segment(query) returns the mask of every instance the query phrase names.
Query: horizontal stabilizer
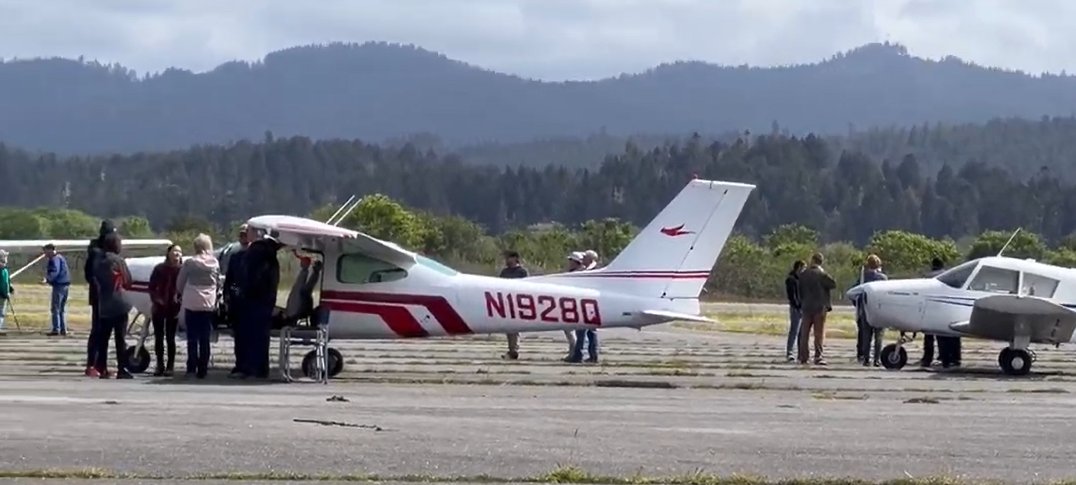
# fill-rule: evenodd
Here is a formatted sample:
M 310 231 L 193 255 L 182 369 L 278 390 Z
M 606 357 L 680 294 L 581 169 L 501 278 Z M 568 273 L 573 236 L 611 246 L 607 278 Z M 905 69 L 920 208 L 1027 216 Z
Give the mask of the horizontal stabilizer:
M 683 313 L 659 310 L 646 310 L 641 312 L 643 315 L 660 318 L 666 320 L 679 320 L 706 323 L 716 323 L 715 321 L 700 315 L 694 315 Z

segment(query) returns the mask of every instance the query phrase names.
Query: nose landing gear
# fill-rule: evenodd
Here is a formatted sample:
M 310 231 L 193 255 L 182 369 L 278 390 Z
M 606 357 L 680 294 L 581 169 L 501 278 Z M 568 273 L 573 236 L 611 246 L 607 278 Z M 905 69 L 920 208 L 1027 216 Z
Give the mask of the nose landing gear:
M 906 333 L 902 331 L 896 343 L 886 345 L 881 351 L 880 359 L 883 367 L 889 370 L 900 370 L 908 363 L 908 355 L 906 350 L 903 345 L 914 340 L 915 333 L 909 338 Z

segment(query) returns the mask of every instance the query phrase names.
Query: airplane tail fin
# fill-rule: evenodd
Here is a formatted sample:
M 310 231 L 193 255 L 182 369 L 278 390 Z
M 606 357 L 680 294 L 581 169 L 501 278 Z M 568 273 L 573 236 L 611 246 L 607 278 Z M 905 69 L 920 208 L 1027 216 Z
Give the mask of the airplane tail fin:
M 697 299 L 725 244 L 754 186 L 735 182 L 708 181 L 695 179 L 690 182 L 640 233 L 612 262 L 602 269 L 565 274 L 573 278 L 598 278 L 601 286 L 588 283 L 589 287 L 645 297 L 673 299 Z

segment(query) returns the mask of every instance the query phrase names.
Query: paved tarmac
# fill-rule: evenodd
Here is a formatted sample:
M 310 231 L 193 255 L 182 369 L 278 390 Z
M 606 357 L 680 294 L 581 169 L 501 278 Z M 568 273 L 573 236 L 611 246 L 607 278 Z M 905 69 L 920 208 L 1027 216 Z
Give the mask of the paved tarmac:
M 503 339 L 497 336 L 434 340 L 335 342 L 347 360 L 344 372 L 328 386 L 309 382 L 265 384 L 238 383 L 219 376 L 230 367 L 230 341 L 217 344 L 217 373 L 205 382 L 185 383 L 142 376 L 132 381 L 104 381 L 80 377 L 85 342 L 80 339 L 0 338 L 0 474 L 48 470 L 60 479 L 66 471 L 92 468 L 142 477 L 125 483 L 163 483 L 195 474 L 245 475 L 249 481 L 266 472 L 328 475 L 373 474 L 388 479 L 490 475 L 504 479 L 542 475 L 567 465 L 605 476 L 664 476 L 701 472 L 724 476 L 741 473 L 777 478 L 821 476 L 881 479 L 944 474 L 1019 482 L 1076 477 L 1073 409 L 1076 374 L 1073 349 L 1037 347 L 1036 373 L 1026 378 L 1005 378 L 995 369 L 999 344 L 965 341 L 965 369 L 958 372 L 908 370 L 895 372 L 855 365 L 851 340 L 830 340 L 828 368 L 803 367 L 785 362 L 782 338 L 694 331 L 665 326 L 646 330 L 603 330 L 603 365 L 570 365 L 559 362 L 565 348 L 559 333 L 525 334 L 521 361 L 502 361 Z M 110 483 L 114 480 L 85 480 L 71 483 Z M 295 365 L 306 349 L 294 350 Z

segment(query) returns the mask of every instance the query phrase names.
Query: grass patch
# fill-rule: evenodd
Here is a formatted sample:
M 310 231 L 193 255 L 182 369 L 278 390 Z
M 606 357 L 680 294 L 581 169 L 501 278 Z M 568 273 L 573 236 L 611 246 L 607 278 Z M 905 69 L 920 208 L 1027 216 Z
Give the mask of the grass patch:
M 867 394 L 855 395 L 844 395 L 828 391 L 816 391 L 811 394 L 812 399 L 825 400 L 866 400 L 870 398 Z
M 939 404 L 941 399 L 929 397 L 917 397 L 915 398 L 911 398 L 902 402 L 909 404 Z
M 531 476 L 515 477 L 488 475 L 448 475 L 414 474 L 386 475 L 358 473 L 342 474 L 314 474 L 279 472 L 233 472 L 174 475 L 142 473 L 120 473 L 98 468 L 74 470 L 0 470 L 0 478 L 95 480 L 148 480 L 234 481 L 238 482 L 265 481 L 321 482 L 328 481 L 348 482 L 441 483 L 461 483 L 498 484 L 518 483 L 610 485 L 844 485 L 965 485 L 995 483 L 987 480 L 968 480 L 947 476 L 936 476 L 917 478 L 903 477 L 885 480 L 866 480 L 855 478 L 813 478 L 773 479 L 743 474 L 721 475 L 702 472 L 664 476 L 649 476 L 642 473 L 621 476 L 596 474 L 574 466 L 560 466 L 548 472 Z M 1055 484 L 1076 483 L 1072 481 L 1059 481 Z
M 1013 388 L 1008 390 L 1005 392 L 1014 393 L 1034 393 L 1057 394 L 1066 394 L 1071 392 L 1067 390 L 1062 388 L 1043 388 L 1027 389 Z
M 785 336 L 788 332 L 788 318 L 787 314 L 767 313 L 753 313 L 729 312 L 728 313 L 708 314 L 708 317 L 718 321 L 714 323 L 680 322 L 672 322 L 673 327 L 696 331 L 720 332 L 775 336 Z M 827 320 L 825 333 L 827 338 L 846 339 L 854 339 L 856 335 L 856 327 L 853 315 L 847 315 L 831 313 Z

